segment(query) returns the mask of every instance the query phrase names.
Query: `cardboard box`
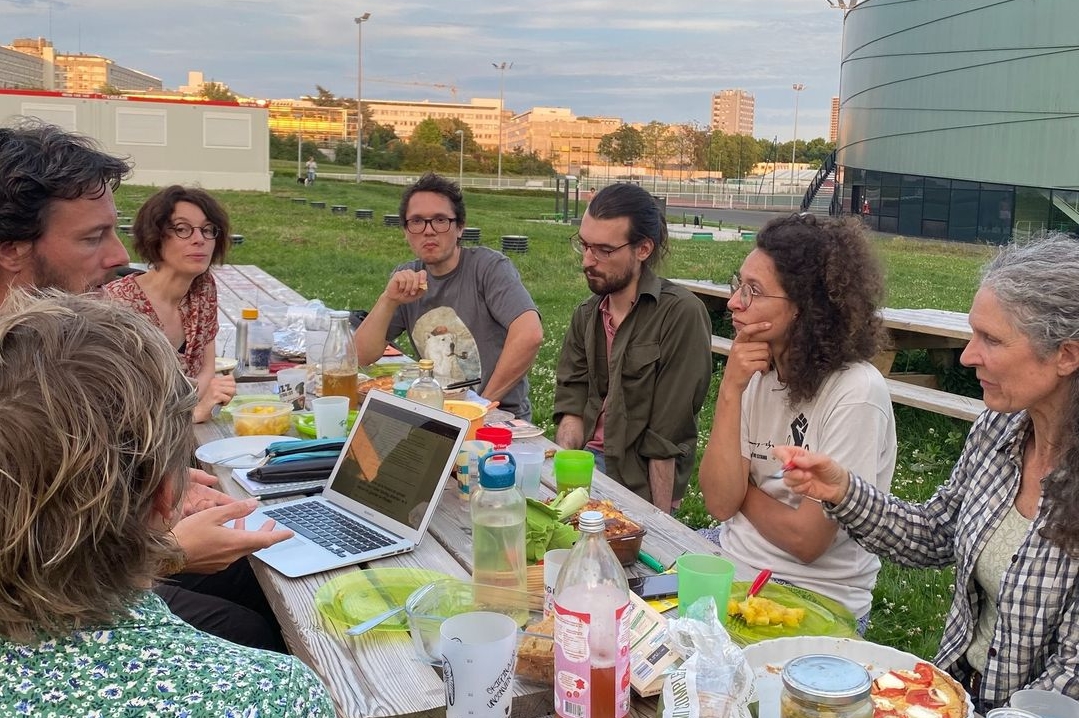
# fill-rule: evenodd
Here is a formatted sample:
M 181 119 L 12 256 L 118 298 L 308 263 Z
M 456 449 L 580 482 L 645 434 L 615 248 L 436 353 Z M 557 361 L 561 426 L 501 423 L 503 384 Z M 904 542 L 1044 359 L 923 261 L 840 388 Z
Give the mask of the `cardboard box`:
M 646 697 L 656 695 L 662 691 L 664 674 L 669 669 L 682 664 L 682 658 L 671 645 L 667 628 L 667 620 L 639 597 L 632 593 L 629 619 L 631 663 L 631 687 L 639 696 Z

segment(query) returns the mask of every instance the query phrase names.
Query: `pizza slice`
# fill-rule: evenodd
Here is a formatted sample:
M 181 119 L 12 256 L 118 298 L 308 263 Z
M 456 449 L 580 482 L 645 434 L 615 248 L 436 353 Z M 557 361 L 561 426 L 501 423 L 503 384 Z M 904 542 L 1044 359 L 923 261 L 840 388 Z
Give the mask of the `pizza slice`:
M 960 684 L 939 669 L 927 662 L 917 662 L 912 670 L 897 669 L 886 672 L 873 681 L 871 696 L 874 707 L 874 718 L 967 718 L 968 706 L 966 694 Z

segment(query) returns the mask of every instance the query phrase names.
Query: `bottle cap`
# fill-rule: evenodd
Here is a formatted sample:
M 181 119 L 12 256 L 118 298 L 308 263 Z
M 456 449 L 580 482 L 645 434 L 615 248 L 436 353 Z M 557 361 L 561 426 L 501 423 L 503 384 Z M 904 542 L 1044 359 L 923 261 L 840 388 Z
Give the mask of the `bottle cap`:
M 481 458 L 479 468 L 479 482 L 481 487 L 487 489 L 502 489 L 512 487 L 515 483 L 515 472 L 516 468 L 514 458 L 508 452 L 495 452 L 487 454 Z
M 242 319 L 247 320 L 257 320 L 259 316 L 259 312 L 257 308 L 243 308 L 241 313 Z
M 350 316 L 350 312 L 347 310 L 331 310 L 329 314 L 331 318 L 347 318 Z
M 592 533 L 598 533 L 605 531 L 605 520 L 603 514 L 599 511 L 594 511 L 590 510 L 581 512 L 578 518 L 578 528 L 581 532 Z
M 418 363 L 420 370 L 433 370 L 434 366 L 433 360 L 427 359 L 421 359 Z

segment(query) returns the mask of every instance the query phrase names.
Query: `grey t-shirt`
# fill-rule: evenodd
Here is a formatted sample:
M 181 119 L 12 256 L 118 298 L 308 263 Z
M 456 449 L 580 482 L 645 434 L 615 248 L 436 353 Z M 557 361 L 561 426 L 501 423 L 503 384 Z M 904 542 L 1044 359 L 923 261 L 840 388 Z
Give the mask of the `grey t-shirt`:
M 421 300 L 397 307 L 387 332 L 387 340 L 393 340 L 406 330 L 420 356 L 435 361 L 435 373 L 455 381 L 482 378 L 477 391 L 482 395 L 503 349 L 509 325 L 526 311 L 538 311 L 512 262 L 502 254 L 486 247 L 461 248 L 459 265 L 448 274 L 441 276 L 428 275 L 428 289 Z M 528 395 L 528 381 L 525 377 L 503 397 L 499 407 L 522 419 L 531 420 L 531 407 Z M 404 269 L 420 270 L 425 268 L 419 259 L 398 266 L 394 272 Z

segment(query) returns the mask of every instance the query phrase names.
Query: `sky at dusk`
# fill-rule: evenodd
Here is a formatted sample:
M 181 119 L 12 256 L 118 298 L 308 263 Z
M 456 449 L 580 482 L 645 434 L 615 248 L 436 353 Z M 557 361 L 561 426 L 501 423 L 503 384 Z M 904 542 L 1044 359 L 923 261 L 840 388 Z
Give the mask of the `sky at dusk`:
M 449 89 L 406 82 L 456 86 L 459 102 L 475 97 L 498 97 L 500 73 L 491 63 L 514 63 L 504 74 L 505 107 L 518 112 L 537 106 L 569 107 L 578 116 L 616 116 L 627 122 L 709 123 L 711 93 L 728 88 L 743 88 L 756 96 L 755 136 L 789 140 L 794 131 L 795 99 L 792 83 L 804 84 L 798 100 L 798 138 L 827 137 L 831 97 L 838 94 L 843 12 L 831 9 L 825 0 L 547 0 L 543 2 L 468 0 L 313 1 L 253 0 L 162 2 L 155 0 L 0 0 L 0 45 L 19 37 L 50 37 L 58 52 L 105 55 L 120 64 L 161 78 L 167 89 L 186 84 L 188 70 L 198 70 L 245 96 L 280 99 L 314 93 L 316 83 L 341 96 L 355 97 L 357 80 L 357 28 L 353 18 L 367 11 L 372 15 L 363 26 L 363 97 L 369 99 L 452 101 Z

